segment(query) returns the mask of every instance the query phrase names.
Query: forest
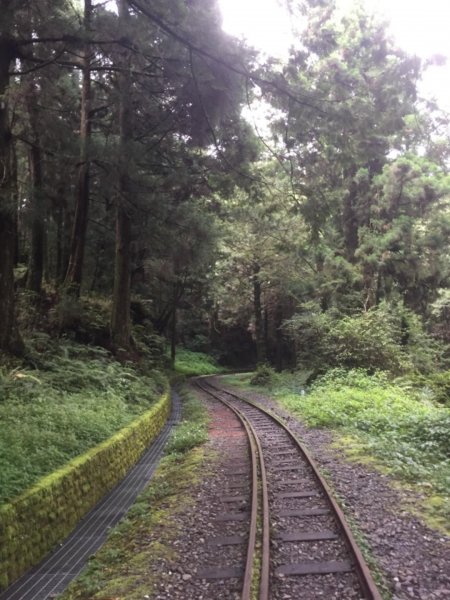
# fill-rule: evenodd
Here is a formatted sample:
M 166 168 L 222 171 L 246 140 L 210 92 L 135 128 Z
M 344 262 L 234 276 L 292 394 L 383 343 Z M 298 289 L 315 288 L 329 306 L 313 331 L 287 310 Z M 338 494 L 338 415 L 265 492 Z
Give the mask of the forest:
M 435 103 L 418 98 L 417 85 L 423 64 L 393 45 L 382 23 L 363 11 L 338 20 L 330 2 L 303 2 L 294 9 L 308 13 L 308 25 L 286 63 L 260 60 L 256 52 L 221 31 L 220 14 L 214 2 L 160 3 L 119 2 L 117 12 L 110 3 L 24 2 L 9 0 L 2 14 L 1 115 L 1 289 L 0 348 L 6 353 L 26 357 L 28 340 L 39 333 L 104 347 L 115 354 L 136 357 L 167 339 L 174 354 L 177 345 L 214 354 L 224 365 L 247 366 L 267 361 L 279 369 L 298 365 L 357 366 L 426 373 L 445 366 L 449 302 L 448 117 Z M 269 111 L 270 134 L 260 135 L 257 121 L 261 104 Z M 250 108 L 254 120 L 242 117 L 244 107 Z
M 286 61 L 266 57 L 223 31 L 217 0 L 2 0 L 0 19 L 0 415 L 4 425 L 0 439 L 0 502 L 7 502 L 44 475 L 108 437 L 144 411 L 159 397 L 173 371 L 187 375 L 215 370 L 254 371 L 254 383 L 274 386 L 288 405 L 301 386 L 312 386 L 300 413 L 314 426 L 347 426 L 349 414 L 364 440 L 396 470 L 441 494 L 448 490 L 448 427 L 450 423 L 450 116 L 432 100 L 420 97 L 417 86 L 427 65 L 395 45 L 383 22 L 360 7 L 349 15 L 339 14 L 331 0 L 288 1 L 299 36 Z M 364 397 L 358 405 L 342 398 L 352 390 Z M 368 397 L 375 397 L 378 408 L 364 406 Z

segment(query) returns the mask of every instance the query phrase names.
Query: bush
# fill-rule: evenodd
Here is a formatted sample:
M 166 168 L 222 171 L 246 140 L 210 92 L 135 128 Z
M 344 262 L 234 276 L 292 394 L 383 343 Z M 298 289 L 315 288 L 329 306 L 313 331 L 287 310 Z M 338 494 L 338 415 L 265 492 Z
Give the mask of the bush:
M 423 380 L 424 384 L 429 386 L 433 394 L 434 399 L 438 402 L 450 408 L 450 371 L 445 371 L 443 372 L 435 373 Z
M 178 349 L 177 351 L 175 363 L 175 371 L 181 374 L 189 376 L 202 375 L 210 375 L 224 372 L 224 369 L 217 364 L 213 357 L 203 353 L 195 352 L 185 349 Z
M 250 384 L 256 386 L 269 386 L 273 381 L 275 376 L 275 372 L 268 364 L 262 364 L 264 365 L 259 365 L 250 380 Z
M 388 370 L 395 374 L 415 370 L 426 373 L 433 370 L 441 352 L 440 346 L 425 333 L 418 316 L 401 306 L 384 303 L 368 311 L 349 316 L 342 316 L 332 311 L 322 312 L 316 303 L 306 303 L 303 308 L 303 312 L 295 316 L 284 325 L 290 336 L 295 339 L 299 348 L 299 361 L 305 367 L 320 373 L 331 367 L 358 368 L 369 370 Z
M 60 334 L 65 334 L 78 342 L 108 347 L 110 342 L 110 321 L 111 303 L 102 298 L 90 297 L 85 296 L 78 298 L 65 292 L 59 299 L 59 300 L 49 312 L 50 326 Z

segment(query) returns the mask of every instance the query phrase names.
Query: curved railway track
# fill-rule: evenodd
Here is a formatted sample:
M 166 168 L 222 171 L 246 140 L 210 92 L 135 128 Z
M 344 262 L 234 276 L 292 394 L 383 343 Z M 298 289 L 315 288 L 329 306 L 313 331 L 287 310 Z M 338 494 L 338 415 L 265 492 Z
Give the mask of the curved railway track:
M 249 600 L 257 597 L 261 600 L 292 598 L 332 600 L 382 600 L 343 514 L 314 462 L 298 438 L 279 417 L 262 407 L 228 390 L 221 389 L 205 378 L 194 380 L 197 387 L 229 408 L 240 421 L 247 435 L 250 455 L 251 479 L 249 527 L 248 531 L 245 568 L 242 578 L 241 600 Z

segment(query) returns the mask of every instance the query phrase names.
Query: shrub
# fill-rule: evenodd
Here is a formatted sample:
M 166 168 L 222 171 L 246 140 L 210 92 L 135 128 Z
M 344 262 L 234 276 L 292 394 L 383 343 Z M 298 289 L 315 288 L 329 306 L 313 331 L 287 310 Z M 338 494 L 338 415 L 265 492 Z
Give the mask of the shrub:
M 391 305 L 384 303 L 368 311 L 349 316 L 342 316 L 332 311 L 322 312 L 316 303 L 308 303 L 303 306 L 303 311 L 285 323 L 285 328 L 296 341 L 299 348 L 299 359 L 302 365 L 319 373 L 335 367 L 389 370 L 393 373 L 399 374 L 413 369 L 423 372 L 432 371 L 440 354 L 440 347 L 424 331 L 418 316 L 399 305 Z
M 450 407 L 450 371 L 445 371 L 432 374 L 428 378 L 424 379 L 424 384 L 429 386 L 433 394 L 434 399 L 438 402 L 446 406 Z
M 63 293 L 59 299 L 49 312 L 50 327 L 56 330 L 59 335 L 64 334 L 79 342 L 108 347 L 110 338 L 110 302 L 102 298 L 84 296 L 80 298 L 78 298 L 68 293 Z
M 175 371 L 181 374 L 190 376 L 215 374 L 223 372 L 225 370 L 217 364 L 213 357 L 203 353 L 195 352 L 185 349 L 178 349 L 177 351 L 175 363 Z
M 275 372 L 268 364 L 263 364 L 258 366 L 256 370 L 250 380 L 250 384 L 256 386 L 269 386 L 273 381 L 275 376 Z
M 12 369 L 0 368 L 0 453 L 0 502 L 10 499 L 31 485 L 38 479 L 107 438 L 149 408 L 160 395 L 166 384 L 165 377 L 157 371 L 142 373 L 131 365 L 123 365 L 112 359 L 108 352 L 100 348 L 80 346 L 66 340 L 58 346 L 45 336 L 41 335 L 34 339 L 29 351 L 33 364 L 41 366 L 40 370 L 21 367 Z

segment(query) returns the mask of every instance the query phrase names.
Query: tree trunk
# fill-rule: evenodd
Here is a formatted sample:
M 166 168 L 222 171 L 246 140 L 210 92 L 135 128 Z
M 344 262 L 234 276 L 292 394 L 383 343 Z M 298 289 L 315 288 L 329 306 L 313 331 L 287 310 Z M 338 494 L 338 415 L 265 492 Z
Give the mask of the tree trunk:
M 12 144 L 10 149 L 11 151 L 11 161 L 12 193 L 12 203 L 14 207 L 15 231 L 15 243 L 14 262 L 14 266 L 17 266 L 19 262 L 20 251 L 19 244 L 19 197 L 18 170 L 17 152 L 14 144 Z
M 78 176 L 77 197 L 74 221 L 71 239 L 68 269 L 65 277 L 64 286 L 72 293 L 79 296 L 81 286 L 86 239 L 90 196 L 90 148 L 91 126 L 91 50 L 89 36 L 91 30 L 92 8 L 92 0 L 85 0 L 84 7 L 84 33 L 86 38 L 82 52 L 82 84 L 80 130 L 80 163 Z
M 129 349 L 131 341 L 130 299 L 131 293 L 131 220 L 127 211 L 126 202 L 129 196 L 129 161 L 128 156 L 130 143 L 132 136 L 131 85 L 130 63 L 132 54 L 128 48 L 123 48 L 120 63 L 121 69 L 119 82 L 120 90 L 120 128 L 119 151 L 119 172 L 116 219 L 116 232 L 114 285 L 111 328 L 112 343 L 115 348 Z M 127 40 L 129 17 L 128 5 L 126 0 L 119 0 L 118 7 L 120 26 L 122 39 Z
M 90 288 L 91 293 L 100 288 L 97 284 L 101 273 L 101 262 L 104 248 L 102 243 L 97 245 L 95 253 L 95 262 L 91 281 Z
M 363 270 L 364 294 L 364 310 L 368 310 L 376 306 L 377 302 L 378 291 L 379 277 L 378 269 L 370 265 L 365 264 Z
M 275 327 L 276 349 L 276 371 L 281 372 L 283 368 L 283 337 L 281 328 L 283 319 L 283 308 L 281 304 L 281 300 L 278 299 L 275 310 Z
M 253 267 L 253 295 L 254 307 L 255 329 L 256 353 L 257 363 L 262 365 L 266 360 L 266 352 L 264 340 L 263 321 L 261 301 L 261 283 L 259 278 L 260 266 L 255 263 Z
M 55 238 L 56 245 L 55 249 L 56 253 L 55 278 L 58 285 L 63 282 L 65 273 L 64 266 L 65 265 L 64 258 L 64 243 L 65 231 L 64 227 L 65 215 L 65 209 L 63 199 L 64 192 L 63 188 L 59 188 L 53 210 L 53 217 L 56 228 L 56 240 Z
M 122 349 L 126 350 L 130 348 L 131 330 L 130 310 L 131 254 L 130 250 L 131 244 L 131 223 L 130 218 L 122 204 L 117 207 L 116 228 L 115 259 L 114 284 L 111 329 L 112 341 L 115 349 Z
M 345 243 L 346 255 L 349 262 L 354 263 L 355 261 L 355 252 L 358 247 L 358 221 L 356 213 L 357 188 L 356 184 L 352 179 L 348 192 L 345 196 L 343 210 L 343 231 Z
M 177 303 L 178 305 L 177 287 L 174 283 L 174 293 L 173 302 L 174 300 L 173 309 L 171 323 L 171 331 L 170 335 L 171 347 L 171 365 L 173 369 L 175 367 L 176 351 L 177 324 Z
M 28 109 L 33 141 L 29 154 L 29 168 L 31 188 L 31 215 L 32 219 L 31 232 L 31 242 L 29 264 L 27 282 L 27 288 L 37 294 L 41 293 L 42 282 L 44 267 L 45 237 L 45 205 L 43 193 L 42 152 L 40 146 L 40 139 L 37 125 L 38 121 L 37 109 L 36 105 L 37 101 L 37 97 L 35 89 L 35 84 L 33 82 L 33 89 L 30 93 L 30 97 L 28 101 Z
M 11 143 L 11 133 L 9 127 L 8 109 L 5 95 L 9 85 L 9 71 L 10 65 L 15 55 L 15 48 L 13 42 L 0 30 L 0 241 L 0 351 L 11 352 L 18 354 L 22 353 L 23 347 L 18 332 L 15 315 L 14 268 L 16 250 L 17 228 L 16 213 L 17 207 L 14 202 L 14 192 Z

